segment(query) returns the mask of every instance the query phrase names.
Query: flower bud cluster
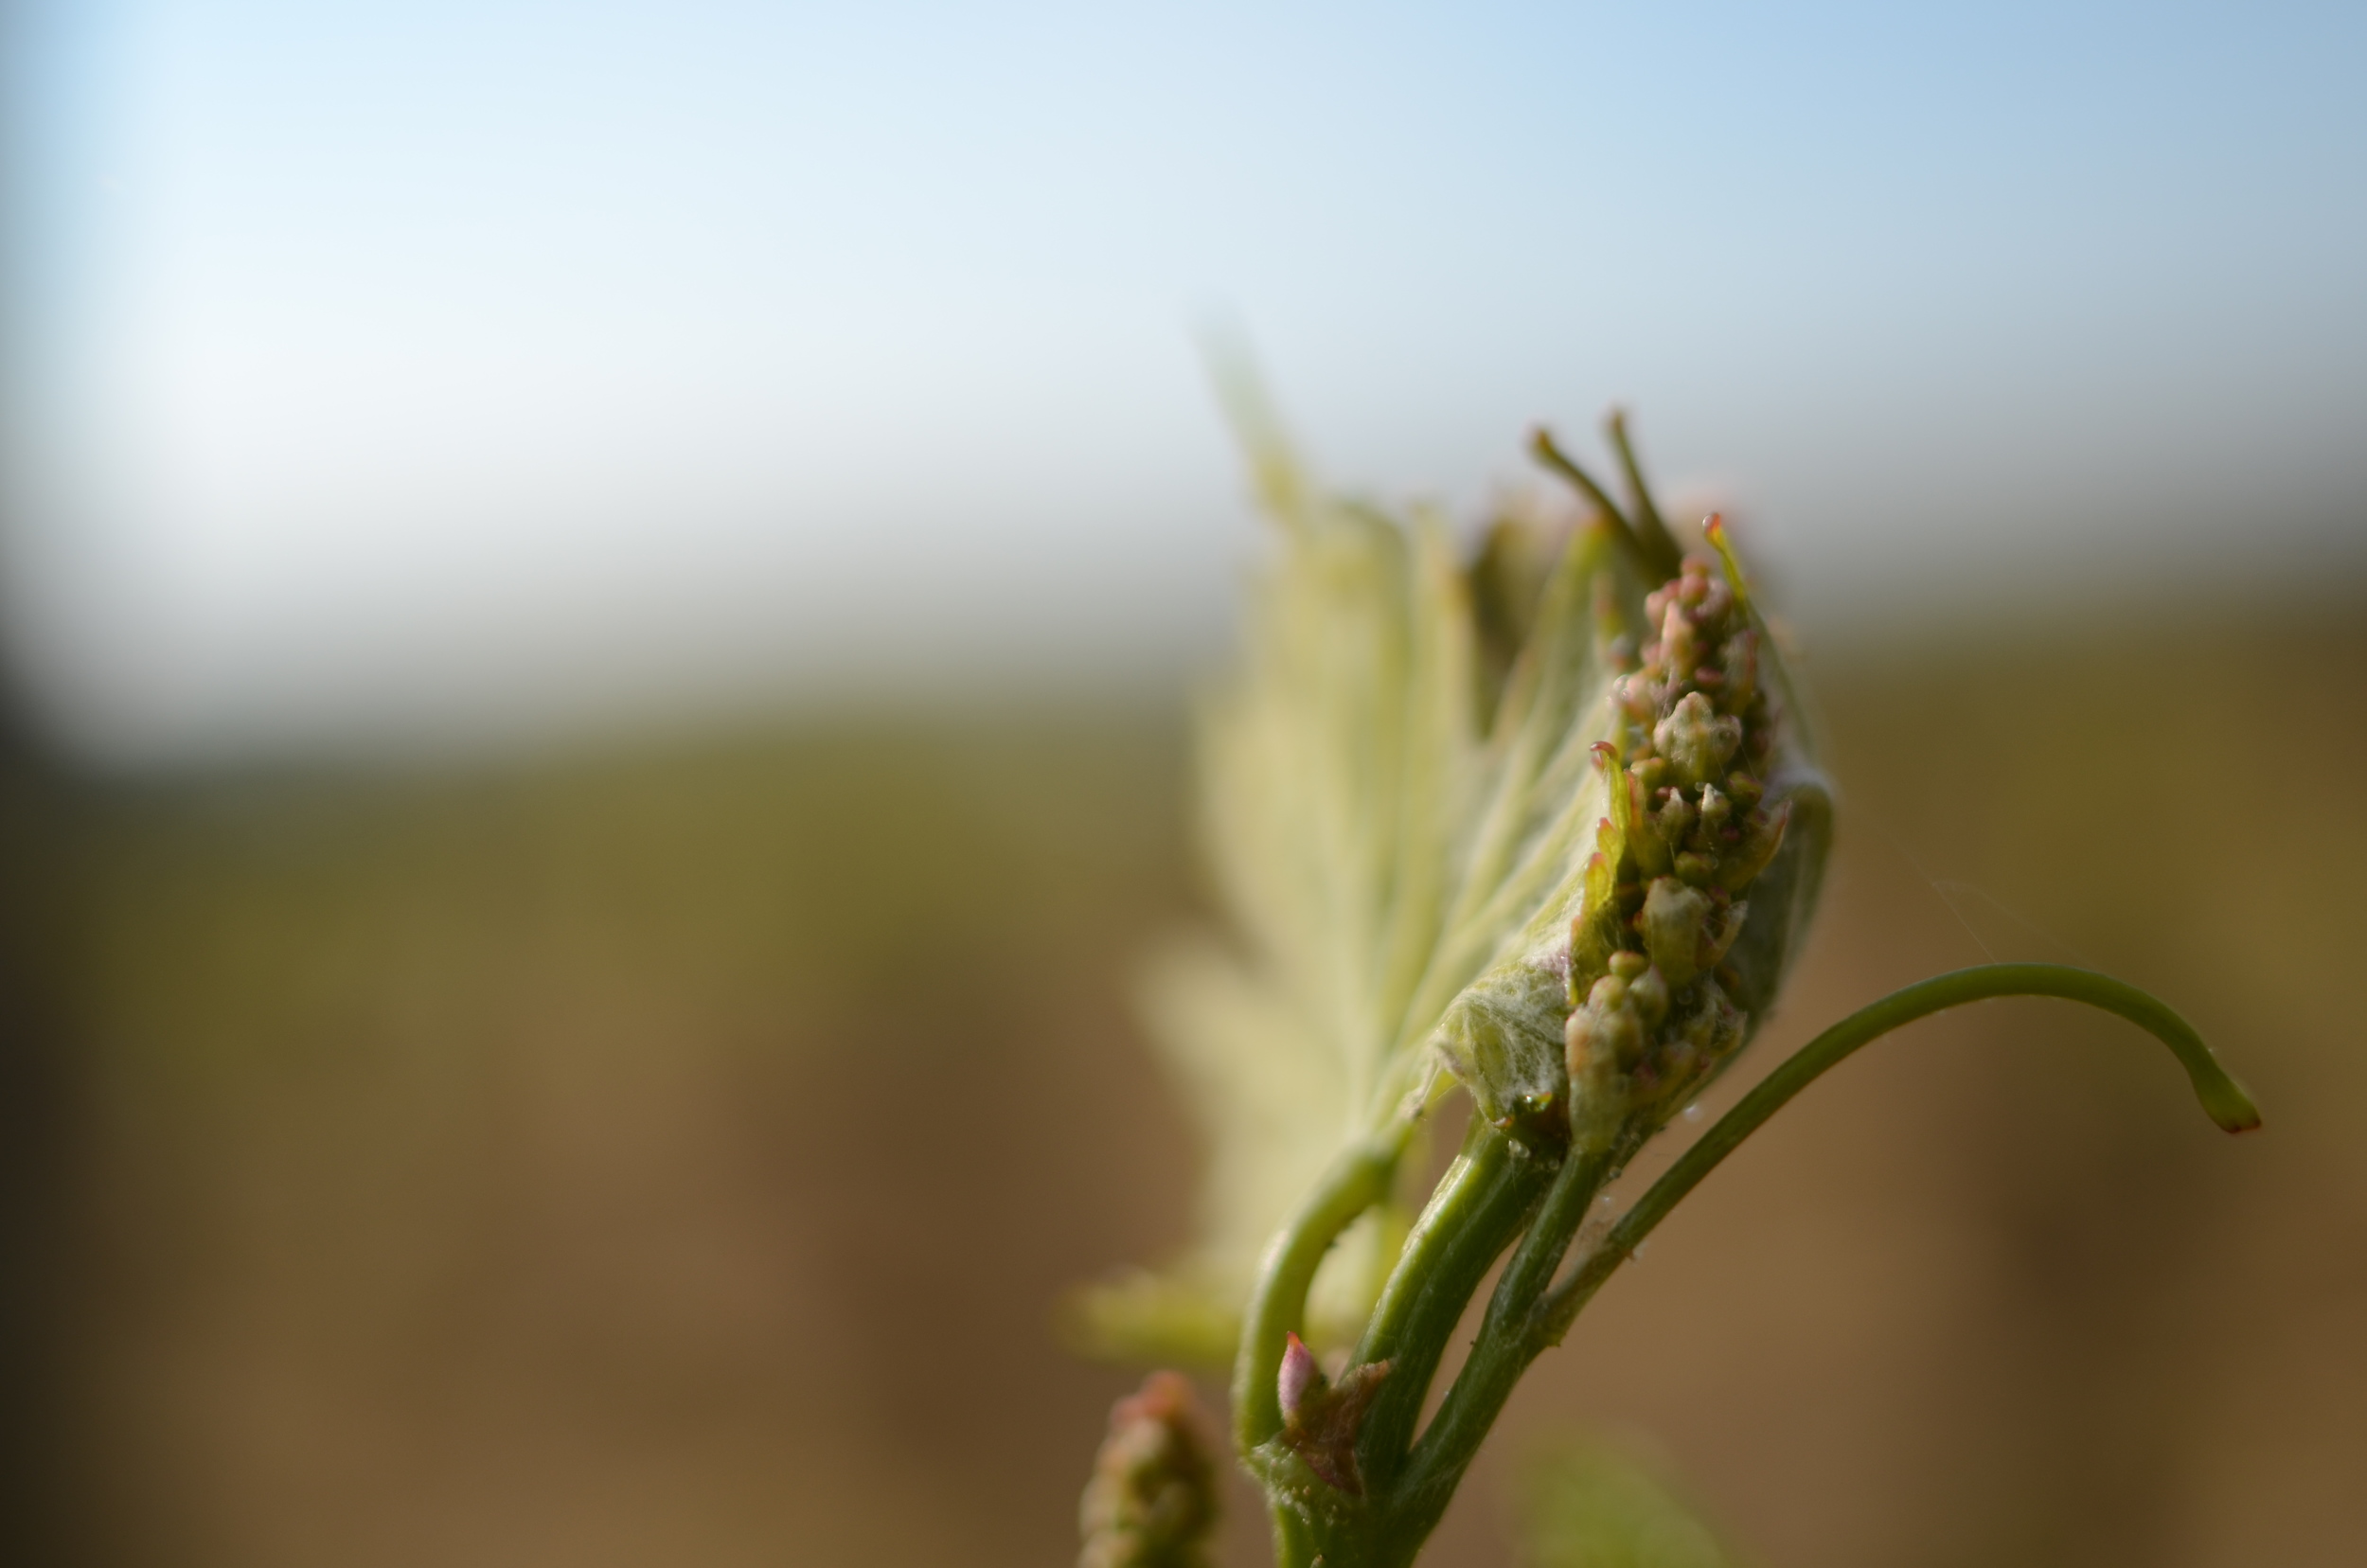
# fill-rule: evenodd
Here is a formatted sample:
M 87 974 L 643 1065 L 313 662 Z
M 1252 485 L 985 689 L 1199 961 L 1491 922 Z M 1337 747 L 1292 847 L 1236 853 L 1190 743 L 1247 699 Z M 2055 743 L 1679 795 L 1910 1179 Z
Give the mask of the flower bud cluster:
M 1176 1372 L 1153 1372 L 1139 1392 L 1117 1401 L 1079 1508 L 1083 1545 L 1078 1568 L 1204 1568 L 1208 1539 L 1217 1519 L 1217 1480 L 1210 1443 L 1188 1381 Z
M 1760 634 L 1736 591 L 1709 559 L 1696 556 L 1645 601 L 1653 634 L 1637 657 L 1617 644 L 1613 653 L 1633 666 L 1612 684 L 1616 739 L 1597 745 L 1597 760 L 1610 774 L 1611 815 L 1602 824 L 1583 910 L 1574 923 L 1566 1063 L 1575 1094 L 1627 1087 L 1627 1102 L 1657 1103 L 1692 1090 L 1739 1046 L 1748 1022 L 1721 968 L 1748 918 L 1747 891 L 1781 847 L 1791 816 L 1790 802 L 1765 803 L 1765 780 L 1776 749 L 1780 716 L 1760 674 Z

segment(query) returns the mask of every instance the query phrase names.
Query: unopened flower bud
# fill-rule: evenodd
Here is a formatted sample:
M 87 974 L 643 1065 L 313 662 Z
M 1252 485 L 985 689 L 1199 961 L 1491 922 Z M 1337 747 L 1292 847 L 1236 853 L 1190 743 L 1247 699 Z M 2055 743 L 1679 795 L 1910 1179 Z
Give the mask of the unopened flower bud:
M 1742 1015 L 1717 983 L 1713 981 L 1701 987 L 1697 999 L 1672 1030 L 1678 1039 L 1710 1058 L 1721 1056 L 1737 1043 L 1745 1022 Z
M 1698 988 L 1683 1016 L 1674 1021 L 1666 1032 L 1658 1060 L 1660 1072 L 1651 1099 L 1664 1112 L 1671 1101 L 1688 1096 L 1739 1049 L 1747 1033 L 1748 1020 L 1716 979 L 1705 979 Z
M 1700 840 L 1706 845 L 1717 844 L 1716 834 L 1725 824 L 1733 810 L 1733 801 L 1714 784 L 1703 785 L 1699 811 Z
M 1595 982 L 1584 1006 L 1573 1011 L 1564 1030 L 1569 1070 L 1574 1082 L 1587 1081 L 1597 1063 L 1609 1062 L 1625 1072 L 1641 1060 L 1649 1039 L 1645 1019 L 1629 996 L 1629 983 L 1614 972 Z
M 1793 811 L 1790 800 L 1779 802 L 1772 811 L 1753 811 L 1746 821 L 1739 841 L 1728 851 L 1718 870 L 1719 884 L 1730 891 L 1739 891 L 1759 876 L 1782 846 Z
M 1682 682 L 1690 678 L 1700 659 L 1694 621 L 1682 605 L 1671 603 L 1664 615 L 1657 658 L 1668 680 Z
M 1679 791 L 1667 788 L 1651 812 L 1652 823 L 1663 842 L 1673 849 L 1683 845 L 1691 829 L 1695 816 L 1694 808 Z
M 1613 793 L 1613 829 L 1620 841 L 1646 870 L 1655 874 L 1667 870 L 1675 845 L 1659 834 L 1647 808 L 1649 796 L 1642 781 L 1631 772 L 1618 768 L 1614 750 L 1607 744 L 1597 746 L 1598 757 L 1605 765 L 1608 786 Z
M 1656 879 L 1649 887 L 1638 921 L 1639 932 L 1654 966 L 1669 988 L 1680 989 L 1722 960 L 1743 927 L 1749 906 L 1743 902 L 1722 903 L 1723 895 L 1712 895 L 1675 877 Z
M 1671 713 L 1653 729 L 1653 741 L 1658 752 L 1669 759 L 1679 776 L 1689 786 L 1697 788 L 1721 774 L 1743 741 L 1743 723 L 1738 718 L 1718 714 L 1707 696 L 1693 690 L 1680 700 Z
M 1710 590 L 1710 562 L 1698 554 L 1687 556 L 1681 563 L 1679 576 L 1674 585 L 1676 600 L 1690 607 L 1702 605 Z
M 1646 967 L 1642 974 L 1629 983 L 1628 993 L 1631 1002 L 1643 1020 L 1647 1031 L 1657 1030 L 1667 1015 L 1670 1004 L 1670 990 L 1665 979 L 1656 968 Z
M 1727 712 L 1739 714 L 1749 706 L 1758 692 L 1758 638 L 1755 631 L 1746 628 L 1727 639 L 1719 653 L 1725 679 L 1719 704 Z
M 1081 1550 L 1078 1568 L 1197 1568 L 1207 1561 L 1208 1539 L 1217 1519 L 1217 1480 L 1210 1440 L 1188 1381 L 1177 1372 L 1153 1372 L 1138 1393 L 1120 1399 L 1112 1411 L 1110 1427 L 1080 1505 Z
M 1650 883 L 1640 918 L 1640 934 L 1651 961 L 1672 987 L 1682 988 L 1700 971 L 1698 954 L 1713 906 L 1707 895 L 1673 877 L 1663 877 Z

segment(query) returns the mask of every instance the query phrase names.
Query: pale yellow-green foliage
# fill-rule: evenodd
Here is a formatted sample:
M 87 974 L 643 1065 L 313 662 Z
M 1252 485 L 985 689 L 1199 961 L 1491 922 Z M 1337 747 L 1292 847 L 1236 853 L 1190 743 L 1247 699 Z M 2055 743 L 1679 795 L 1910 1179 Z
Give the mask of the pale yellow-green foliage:
M 1594 1442 L 1566 1441 L 1538 1454 L 1526 1469 L 1520 1499 L 1519 1561 L 1522 1568 L 1733 1568 L 1734 1559 L 1713 1531 L 1647 1468 L 1616 1450 Z

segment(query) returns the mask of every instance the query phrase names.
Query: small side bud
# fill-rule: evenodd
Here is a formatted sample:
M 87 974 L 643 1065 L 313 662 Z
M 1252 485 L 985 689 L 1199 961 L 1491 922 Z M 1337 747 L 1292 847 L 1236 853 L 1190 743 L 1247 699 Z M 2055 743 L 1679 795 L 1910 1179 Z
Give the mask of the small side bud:
M 1217 1480 L 1210 1439 L 1188 1381 L 1171 1370 L 1152 1373 L 1138 1393 L 1117 1400 L 1080 1506 L 1081 1550 L 1078 1568 L 1200 1568 L 1208 1561 L 1208 1541 L 1217 1518 Z
M 1387 1361 L 1351 1366 L 1335 1384 L 1325 1378 L 1312 1353 L 1293 1332 L 1288 1338 L 1277 1383 L 1284 1426 L 1280 1441 L 1302 1458 L 1312 1471 L 1329 1486 L 1355 1497 L 1364 1491 L 1354 1452 L 1364 1416 L 1391 1368 Z
M 1285 1352 L 1278 1373 L 1278 1400 L 1286 1421 L 1296 1421 L 1308 1405 L 1310 1395 L 1319 1392 L 1326 1386 L 1326 1381 L 1314 1355 L 1294 1331 L 1288 1334 Z

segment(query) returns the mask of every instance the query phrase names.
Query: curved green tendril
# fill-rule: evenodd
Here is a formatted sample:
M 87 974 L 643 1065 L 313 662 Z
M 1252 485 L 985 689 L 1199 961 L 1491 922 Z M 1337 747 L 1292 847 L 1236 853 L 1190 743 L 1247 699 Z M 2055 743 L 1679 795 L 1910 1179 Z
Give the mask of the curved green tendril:
M 2164 1003 L 2132 985 L 2090 970 L 2052 964 L 2017 963 L 1982 966 L 1944 974 L 1899 990 L 1823 1032 L 1760 1082 L 1700 1138 L 1634 1203 L 1571 1277 L 1553 1290 L 1542 1306 L 1544 1344 L 1557 1343 L 1581 1307 L 1675 1206 L 1748 1136 L 1823 1073 L 1880 1037 L 1931 1014 L 1967 1003 L 2020 995 L 2077 1001 L 2115 1014 L 2151 1032 L 2177 1055 L 2206 1114 L 2231 1134 L 2259 1128 L 2262 1117 L 2243 1088 L 2223 1068 L 2193 1026 Z
M 1231 1392 L 1237 1451 L 1245 1454 L 1282 1430 L 1277 1379 L 1288 1334 L 1302 1329 L 1308 1294 L 1320 1263 L 1332 1244 L 1364 1211 L 1386 1198 L 1402 1145 L 1378 1139 L 1350 1149 L 1339 1157 L 1267 1252 L 1245 1316 Z
M 2010 964 L 1957 971 L 1902 989 L 1824 1032 L 1768 1077 L 1679 1159 L 1559 1285 L 1549 1280 L 1593 1196 L 1631 1152 L 1633 1144 L 1567 1160 L 1496 1291 L 1469 1358 L 1388 1496 L 1382 1499 L 1389 1550 L 1379 1561 L 1409 1562 L 1438 1519 L 1524 1368 L 1542 1351 L 1559 1341 L 1581 1308 L 1670 1210 L 1750 1134 L 1817 1077 L 1872 1041 L 1925 1016 L 1969 1002 L 2006 996 L 2047 996 L 2088 1003 L 2136 1023 L 2171 1047 L 2214 1122 L 2233 1132 L 2259 1126 L 2258 1112 L 2188 1024 L 2167 1006 L 2132 986 L 2087 970 L 2042 964 Z

